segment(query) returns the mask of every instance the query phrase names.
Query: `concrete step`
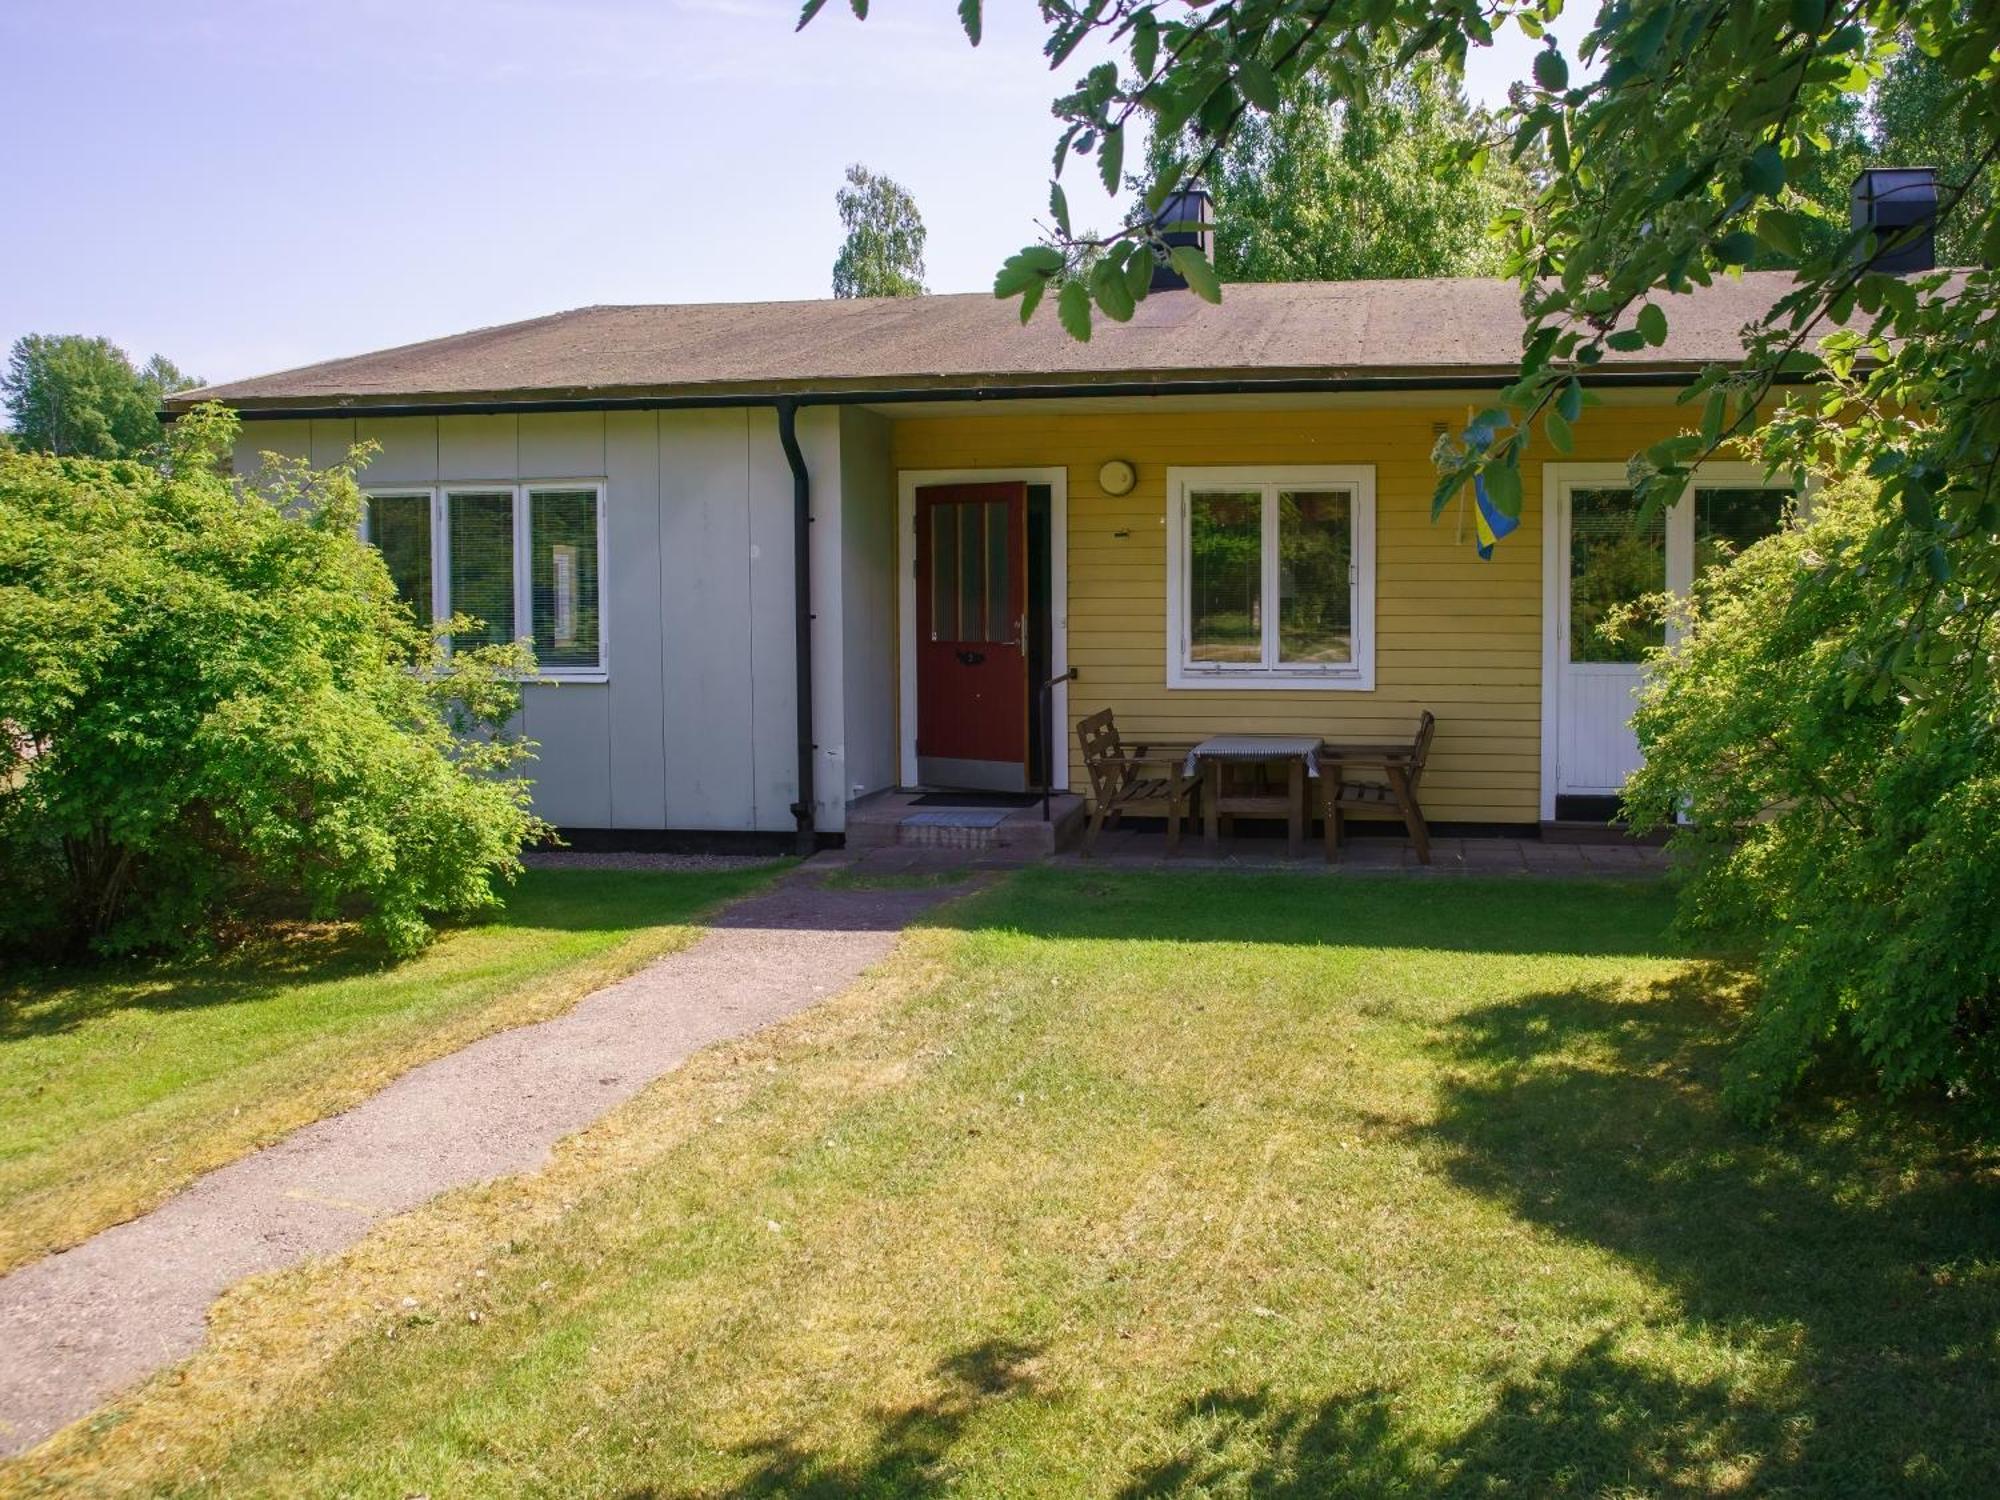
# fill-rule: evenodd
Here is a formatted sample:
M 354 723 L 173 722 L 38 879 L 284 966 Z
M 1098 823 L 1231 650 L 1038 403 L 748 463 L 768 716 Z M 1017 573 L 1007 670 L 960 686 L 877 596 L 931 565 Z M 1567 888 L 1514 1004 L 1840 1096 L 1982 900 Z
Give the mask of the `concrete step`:
M 958 814 L 949 809 L 919 809 L 899 822 L 896 842 L 903 847 L 962 850 L 1031 859 L 1055 853 L 1079 836 L 1084 818 L 1081 799 L 1067 797 L 1065 806 L 1052 805 L 1050 822 L 1041 822 L 1039 809 L 1011 810 L 997 820 L 991 815 L 999 810 L 973 810 Z
M 1056 852 L 1077 840 L 1084 822 L 1083 799 L 1069 793 L 1057 794 L 1051 799 L 1050 819 L 1044 823 L 1040 804 L 1017 808 L 918 806 L 917 793 L 895 792 L 873 796 L 849 807 L 845 846 L 859 853 L 892 847 L 971 853 L 987 857 L 1033 859 Z
M 899 827 L 898 823 L 875 820 L 858 821 L 850 817 L 845 833 L 845 848 L 859 852 L 896 846 L 899 841 Z

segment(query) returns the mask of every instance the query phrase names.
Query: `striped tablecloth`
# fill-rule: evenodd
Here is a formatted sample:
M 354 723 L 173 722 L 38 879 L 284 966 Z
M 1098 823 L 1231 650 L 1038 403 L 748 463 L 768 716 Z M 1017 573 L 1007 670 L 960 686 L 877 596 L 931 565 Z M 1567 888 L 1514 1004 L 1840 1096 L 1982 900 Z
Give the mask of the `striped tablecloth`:
M 1204 759 L 1245 762 L 1303 759 L 1309 776 L 1316 777 L 1320 774 L 1319 759 L 1322 741 L 1315 737 L 1259 734 L 1221 734 L 1203 741 L 1191 750 L 1185 763 L 1185 774 L 1191 777 L 1199 774 L 1199 763 Z

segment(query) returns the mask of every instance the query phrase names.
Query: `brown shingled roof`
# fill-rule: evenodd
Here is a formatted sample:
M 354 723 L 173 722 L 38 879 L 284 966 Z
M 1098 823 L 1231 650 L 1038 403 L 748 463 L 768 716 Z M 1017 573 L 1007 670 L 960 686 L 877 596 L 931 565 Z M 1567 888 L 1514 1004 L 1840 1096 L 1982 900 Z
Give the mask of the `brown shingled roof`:
M 1219 306 L 1182 292 L 1154 294 L 1125 325 L 1100 318 L 1088 344 L 1070 340 L 1047 310 L 1023 328 L 1013 305 L 984 294 L 931 295 L 917 298 L 591 307 L 191 391 L 171 399 L 177 409 L 208 398 L 247 408 L 648 396 L 731 395 L 1142 381 L 1167 386 L 1185 380 L 1504 376 L 1517 366 L 1523 322 L 1516 283 L 1482 278 L 1229 285 Z M 1620 369 L 1674 371 L 1741 357 L 1740 330 L 1783 295 L 1787 273 L 1766 272 L 1719 280 L 1709 288 L 1667 299 L 1671 333 L 1665 346 L 1606 360 Z

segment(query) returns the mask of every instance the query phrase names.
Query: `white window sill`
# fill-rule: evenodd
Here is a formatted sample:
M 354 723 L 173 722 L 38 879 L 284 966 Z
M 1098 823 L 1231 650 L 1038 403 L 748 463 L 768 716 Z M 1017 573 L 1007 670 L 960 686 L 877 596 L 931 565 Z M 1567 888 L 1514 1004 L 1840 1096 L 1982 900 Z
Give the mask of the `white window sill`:
M 1203 671 L 1177 667 L 1169 672 L 1167 685 L 1170 690 L 1238 691 L 1245 690 L 1309 692 L 1357 692 L 1374 691 L 1372 673 L 1353 672 L 1335 673 L 1292 673 L 1261 671 Z
M 602 684 L 608 682 L 608 669 L 549 669 L 521 679 L 522 685 Z

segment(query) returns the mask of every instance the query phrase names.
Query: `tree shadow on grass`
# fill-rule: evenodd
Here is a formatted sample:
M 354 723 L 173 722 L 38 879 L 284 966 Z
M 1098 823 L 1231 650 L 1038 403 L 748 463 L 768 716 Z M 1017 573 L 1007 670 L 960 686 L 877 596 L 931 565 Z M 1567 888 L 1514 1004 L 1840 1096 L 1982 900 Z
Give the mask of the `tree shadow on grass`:
M 1393 1495 L 1439 1497 L 1762 1494 L 1825 1495 L 1992 1495 L 2000 1468 L 2000 1155 L 1963 1137 L 1939 1111 L 1888 1108 L 1860 1088 L 1823 1087 L 1767 1132 L 1739 1125 L 1719 1097 L 1728 1022 L 1716 998 L 1728 971 L 1699 966 L 1648 993 L 1613 984 L 1528 995 L 1480 1008 L 1436 1036 L 1440 1106 L 1410 1137 L 1459 1188 L 1500 1204 L 1519 1225 L 1606 1253 L 1658 1293 L 1614 1298 L 1594 1321 L 1586 1308 L 1535 1312 L 1534 1346 L 1555 1352 L 1466 1368 L 1457 1394 L 1382 1385 L 1302 1397 L 1294 1389 L 1215 1387 L 1180 1403 L 1119 1492 L 1129 1500 L 1198 1495 L 1280 1500 Z M 746 1449 L 753 1470 L 723 1492 L 736 1498 L 918 1496 L 949 1488 L 976 1419 L 994 1403 L 1037 1394 L 1035 1348 L 993 1340 L 941 1363 L 935 1399 L 877 1412 L 859 1452 L 819 1451 L 794 1436 Z
M 309 921 L 298 902 L 276 903 L 233 923 L 214 952 L 151 959 L 84 961 L 0 977 L 0 1043 L 63 1034 L 116 1011 L 137 1010 L 165 1013 L 226 1006 L 265 998 L 278 989 L 346 980 L 396 969 L 399 963 L 380 940 L 360 928 L 358 905 L 341 920 Z M 616 932 L 669 923 L 718 923 L 715 903 L 756 890 L 764 880 L 767 868 L 710 872 L 594 870 L 529 871 L 516 886 L 502 889 L 503 908 L 434 921 L 440 937 L 504 925 L 527 937 L 537 932 Z
M 1397 1420 L 1397 1392 L 1379 1389 L 1303 1405 L 1256 1391 L 1212 1390 L 1176 1412 L 1176 1453 L 1134 1478 L 1128 1495 L 1593 1495 L 1602 1493 L 1993 1494 L 2000 1483 L 2000 1154 L 1960 1135 L 1939 1110 L 1889 1108 L 1857 1087 L 1824 1086 L 1766 1132 L 1736 1124 L 1719 1098 L 1725 1027 L 1709 996 L 1715 973 L 1701 970 L 1641 998 L 1603 988 L 1537 995 L 1480 1009 L 1440 1042 L 1446 1093 L 1436 1120 L 1415 1134 L 1443 1152 L 1450 1178 L 1540 1229 L 1611 1253 L 1661 1287 L 1672 1303 L 1525 1370 L 1496 1371 L 1497 1396 L 1487 1413 L 1445 1445 L 1416 1441 Z M 1688 1378 L 1642 1347 L 1661 1333 L 1702 1342 L 1730 1378 Z
M 1722 1381 L 1682 1385 L 1617 1356 L 1602 1338 L 1572 1357 L 1503 1384 L 1490 1411 L 1456 1440 L 1439 1447 L 1412 1436 L 1393 1391 L 1376 1387 L 1317 1403 L 1288 1402 L 1265 1391 L 1213 1392 L 1186 1402 L 1174 1415 L 1178 1452 L 1139 1471 L 1119 1493 L 1121 1500 L 1160 1500 L 1174 1496 L 1229 1495 L 1258 1500 L 1307 1500 L 1394 1495 L 1438 1497 L 1707 1493 L 1716 1488 L 1708 1461 L 1714 1454 L 1732 1455 L 1738 1427 L 1734 1395 Z
M 391 960 L 382 944 L 350 923 L 289 920 L 272 923 L 264 934 L 218 953 L 172 959 L 100 961 L 41 969 L 0 982 L 0 1044 L 65 1033 L 118 1010 L 172 1012 L 235 1004 L 261 998 L 280 987 L 355 977 L 384 968 Z
M 875 1413 L 876 1427 L 868 1451 L 854 1458 L 841 1458 L 814 1451 L 785 1438 L 768 1439 L 743 1450 L 756 1464 L 746 1476 L 718 1493 L 739 1500 L 781 1496 L 817 1500 L 850 1500 L 854 1497 L 919 1495 L 937 1492 L 947 1481 L 946 1465 L 953 1447 L 972 1418 L 986 1405 L 1034 1391 L 1033 1367 L 1040 1347 L 994 1338 L 942 1359 L 934 1372 L 944 1390 L 929 1401 Z M 646 1488 L 624 1492 L 622 1500 L 662 1500 L 667 1492 Z

